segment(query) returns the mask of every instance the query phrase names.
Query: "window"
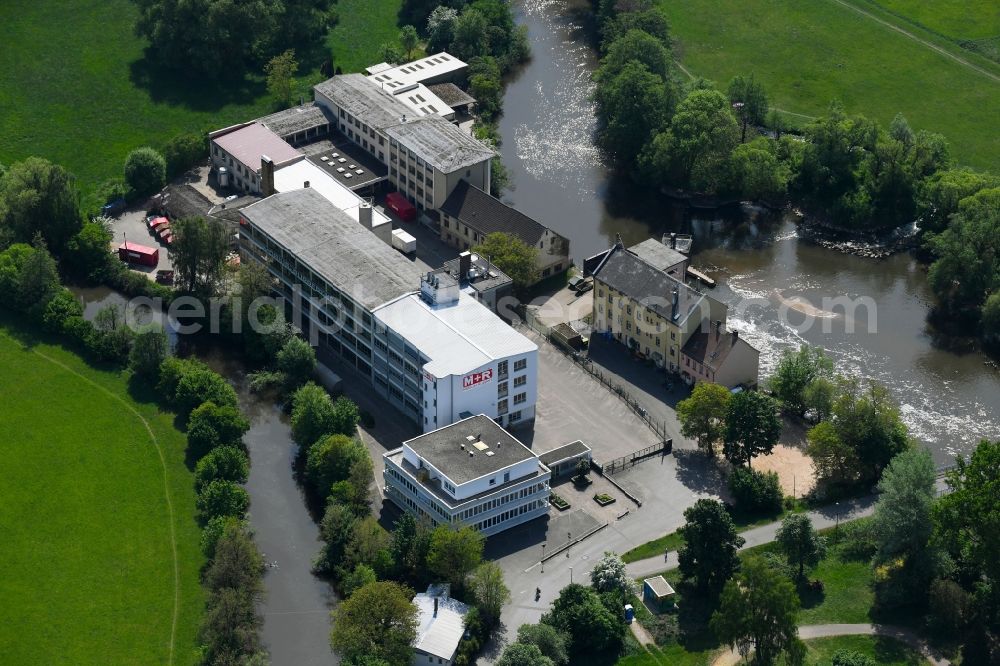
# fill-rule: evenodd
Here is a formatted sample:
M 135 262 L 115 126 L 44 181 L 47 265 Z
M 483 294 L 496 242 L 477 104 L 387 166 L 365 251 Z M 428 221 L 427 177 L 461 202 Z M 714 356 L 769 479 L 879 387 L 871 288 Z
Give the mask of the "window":
M 514 405 L 521 404 L 526 402 L 526 392 L 521 392 L 523 393 L 515 394 L 514 399 Z
M 506 397 L 508 394 L 508 382 L 499 382 L 497 387 L 498 393 L 498 397 Z M 515 380 L 515 386 L 517 386 L 516 379 Z
M 655 338 L 655 343 L 657 347 L 660 345 L 660 338 L 658 337 Z
M 514 382 L 513 383 L 514 387 L 519 387 L 525 385 L 527 380 L 527 377 L 523 375 L 514 378 Z
M 504 473 L 504 483 L 506 483 L 510 481 L 510 473 L 509 471 Z
M 516 361 L 515 360 L 513 368 L 514 372 L 517 372 L 525 369 L 527 364 L 526 359 L 520 359 Z
M 522 415 L 521 416 L 521 411 L 515 411 L 510 414 L 509 418 L 509 422 L 512 423 L 520 420 Z
M 507 412 L 508 406 L 508 399 L 503 399 L 498 401 L 498 413 L 503 414 Z
M 496 478 L 491 478 L 489 484 L 491 486 L 495 485 L 496 483 Z
M 507 377 L 508 373 L 508 360 L 503 360 L 498 363 L 498 375 L 503 378 Z

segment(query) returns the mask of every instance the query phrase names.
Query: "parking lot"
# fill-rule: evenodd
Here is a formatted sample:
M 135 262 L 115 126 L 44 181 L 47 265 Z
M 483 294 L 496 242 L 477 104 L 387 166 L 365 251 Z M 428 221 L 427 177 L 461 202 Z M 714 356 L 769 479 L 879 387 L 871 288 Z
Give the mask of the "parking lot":
M 128 242 L 159 249 L 158 264 L 154 267 L 131 264 L 130 268 L 135 271 L 148 274 L 152 280 L 157 270 L 173 268 L 166 245 L 160 243 L 156 237 L 147 229 L 145 221 L 146 215 L 145 205 L 128 209 L 117 218 L 112 219 L 112 234 L 111 249 L 115 251 L 126 238 Z

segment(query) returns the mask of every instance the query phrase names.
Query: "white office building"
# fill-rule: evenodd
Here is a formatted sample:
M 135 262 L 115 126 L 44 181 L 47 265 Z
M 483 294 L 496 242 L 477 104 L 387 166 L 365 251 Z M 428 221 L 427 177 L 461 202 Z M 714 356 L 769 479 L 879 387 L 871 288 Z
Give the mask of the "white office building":
M 377 391 L 428 432 L 473 414 L 485 414 L 506 426 L 533 420 L 537 395 L 537 346 L 503 321 L 445 271 L 425 273 L 312 187 L 275 194 L 242 210 L 240 241 L 241 258 L 266 266 L 278 284 L 276 291 L 290 303 L 297 303 L 301 316 L 297 324 L 318 342 L 318 354 L 331 353 L 369 379 Z
M 484 536 L 497 533 L 546 514 L 548 510 L 550 471 L 535 454 L 488 416 L 476 415 L 404 442 L 401 448 L 384 454 L 384 473 L 386 496 L 404 510 L 429 518 L 433 523 L 476 527 Z

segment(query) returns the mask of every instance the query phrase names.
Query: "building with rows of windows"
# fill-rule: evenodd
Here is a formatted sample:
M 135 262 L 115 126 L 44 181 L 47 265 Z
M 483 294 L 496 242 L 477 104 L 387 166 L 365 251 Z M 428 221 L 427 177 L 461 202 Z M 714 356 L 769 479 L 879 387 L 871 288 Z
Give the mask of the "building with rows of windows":
M 264 265 L 276 280 L 278 293 L 296 308 L 296 325 L 317 344 L 319 353 L 333 353 L 370 380 L 377 391 L 426 430 L 434 430 L 473 414 L 484 414 L 505 426 L 529 422 L 534 418 L 537 395 L 537 346 L 480 303 L 467 284 L 463 285 L 445 270 L 425 273 L 310 186 L 273 195 L 241 210 L 240 258 Z
M 475 527 L 486 537 L 547 514 L 551 472 L 533 452 L 487 415 L 475 415 L 407 441 L 399 448 L 384 454 L 385 495 L 404 510 L 430 519 L 433 523 Z

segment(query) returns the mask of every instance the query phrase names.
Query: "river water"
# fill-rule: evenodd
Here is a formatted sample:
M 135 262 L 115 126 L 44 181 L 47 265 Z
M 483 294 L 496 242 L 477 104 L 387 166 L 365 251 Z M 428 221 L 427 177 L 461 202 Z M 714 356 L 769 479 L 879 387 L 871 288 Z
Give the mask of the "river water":
M 712 295 L 730 304 L 730 324 L 761 351 L 762 376 L 770 375 L 781 352 L 806 342 L 824 347 L 843 374 L 875 378 L 890 388 L 913 435 L 930 447 L 939 463 L 947 463 L 956 453 L 967 453 L 981 437 L 1000 438 L 1000 374 L 979 351 L 961 354 L 939 347 L 925 320 L 931 301 L 924 268 L 904 253 L 885 260 L 864 259 L 824 249 L 799 238 L 793 217 L 742 208 L 720 215 L 694 212 L 612 175 L 593 142 L 594 123 L 590 76 L 598 61 L 586 34 L 588 0 L 514 0 L 518 20 L 528 28 L 534 58 L 510 80 L 505 94 L 501 153 L 514 187 L 503 199 L 570 239 L 575 262 L 606 248 L 619 234 L 627 245 L 674 230 L 695 235 L 694 265 L 706 270 L 720 283 Z M 847 307 L 836 305 L 833 299 L 846 299 Z

